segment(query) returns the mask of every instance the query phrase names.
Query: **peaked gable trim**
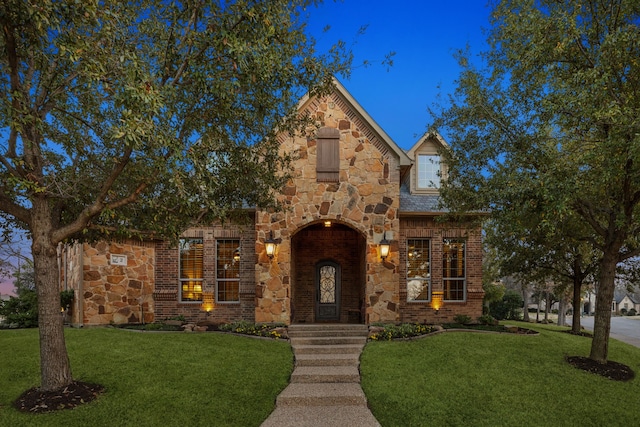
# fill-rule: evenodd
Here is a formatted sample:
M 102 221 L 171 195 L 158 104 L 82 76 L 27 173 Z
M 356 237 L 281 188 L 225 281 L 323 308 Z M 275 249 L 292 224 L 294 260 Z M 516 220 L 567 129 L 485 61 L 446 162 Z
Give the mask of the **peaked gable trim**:
M 334 78 L 333 83 L 335 88 L 331 95 L 334 100 L 347 117 L 353 122 L 374 146 L 384 155 L 392 153 L 398 158 L 400 167 L 409 166 L 413 163 L 405 151 L 400 148 L 393 140 L 375 121 L 364 109 L 338 80 Z M 317 97 L 309 104 L 310 98 L 308 93 L 301 100 L 299 104 L 299 110 L 311 108 L 315 108 L 319 105 L 320 101 Z

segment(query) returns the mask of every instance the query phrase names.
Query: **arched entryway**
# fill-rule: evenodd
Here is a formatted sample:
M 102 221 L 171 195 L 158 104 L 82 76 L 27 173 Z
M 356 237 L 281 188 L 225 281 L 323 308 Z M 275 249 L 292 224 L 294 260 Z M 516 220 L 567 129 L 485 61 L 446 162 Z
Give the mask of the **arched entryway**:
M 315 323 L 319 322 L 360 323 L 364 322 L 364 304 L 366 240 L 359 232 L 344 224 L 332 220 L 331 224 L 322 222 L 314 223 L 298 230 L 292 238 L 292 250 L 291 323 Z

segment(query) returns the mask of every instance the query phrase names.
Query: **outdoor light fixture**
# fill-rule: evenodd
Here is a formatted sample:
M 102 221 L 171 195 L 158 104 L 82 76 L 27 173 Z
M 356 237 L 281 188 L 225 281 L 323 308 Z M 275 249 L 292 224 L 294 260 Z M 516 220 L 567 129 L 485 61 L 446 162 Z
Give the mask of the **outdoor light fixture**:
M 390 243 L 386 238 L 386 232 L 384 232 L 383 237 L 379 244 L 380 250 L 380 256 L 384 261 L 389 254 L 390 250 Z
M 269 236 L 264 242 L 265 246 L 265 250 L 268 257 L 272 259 L 274 256 L 277 242 L 274 240 L 272 231 L 271 230 Z
M 327 228 L 331 227 L 332 224 L 330 220 L 325 220 L 324 223 L 324 227 L 328 227 Z

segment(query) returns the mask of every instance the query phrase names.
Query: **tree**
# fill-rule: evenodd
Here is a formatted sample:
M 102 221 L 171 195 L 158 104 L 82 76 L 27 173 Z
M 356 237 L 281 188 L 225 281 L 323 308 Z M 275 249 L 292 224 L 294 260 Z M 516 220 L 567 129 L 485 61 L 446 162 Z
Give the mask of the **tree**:
M 464 69 L 449 105 L 436 113 L 435 127 L 448 136 L 452 149 L 446 156 L 451 169 L 441 191 L 446 203 L 458 212 L 489 209 L 494 218 L 506 213 L 516 213 L 521 205 L 536 204 L 539 225 L 551 234 L 561 234 L 564 220 L 572 215 L 581 224 L 575 240 L 587 242 L 598 255 L 598 294 L 590 359 L 603 363 L 607 361 L 612 297 L 617 264 L 640 254 L 640 123 L 637 118 L 640 107 L 640 3 L 634 0 L 583 1 L 506 0 L 494 3 L 488 37 L 490 48 L 483 57 L 482 69 L 474 67 L 468 52 L 461 52 L 459 58 Z
M 115 1 L 110 0 L 64 1 L 7 0 L 0 4 L 0 92 L 0 129 L 4 136 L 0 156 L 0 214 L 5 230 L 10 226 L 25 229 L 31 236 L 40 324 L 41 390 L 57 390 L 73 381 L 64 340 L 56 259 L 56 246 L 64 241 L 138 236 L 175 238 L 186 226 L 231 217 L 245 205 L 277 209 L 274 194 L 288 178 L 288 156 L 278 156 L 276 135 L 301 130 L 308 121 L 294 112 L 299 99 L 305 92 L 326 93 L 335 74 L 349 69 L 351 56 L 342 42 L 323 55 L 315 50 L 315 41 L 304 33 L 304 9 L 318 2 L 309 0 L 234 1 L 198 0 L 175 2 L 161 0 Z
M 571 286 L 572 290 L 574 308 L 580 307 L 583 285 L 588 281 L 592 281 L 599 262 L 598 254 L 590 244 L 575 237 L 585 235 L 579 228 L 581 224 L 574 215 L 565 216 L 562 222 L 558 221 L 554 229 L 550 230 L 542 220 L 545 213 L 538 208 L 544 205 L 541 201 L 534 204 L 529 197 L 516 209 L 501 211 L 500 215 L 488 222 L 486 242 L 493 247 L 497 254 L 496 258 L 501 270 L 507 274 L 516 276 L 522 283 L 551 281 L 559 287 Z M 572 316 L 572 332 L 581 333 L 580 316 Z M 559 320 L 564 324 L 564 316 L 559 316 Z M 558 293 L 564 295 L 564 291 L 558 290 Z M 564 304 L 564 297 L 560 300 Z

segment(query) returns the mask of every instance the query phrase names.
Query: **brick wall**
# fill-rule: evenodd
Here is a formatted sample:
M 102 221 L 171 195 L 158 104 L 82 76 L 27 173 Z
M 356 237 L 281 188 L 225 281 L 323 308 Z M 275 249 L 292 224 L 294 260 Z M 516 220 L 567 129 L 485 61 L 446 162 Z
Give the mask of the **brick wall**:
M 401 230 L 399 239 L 400 265 L 405 267 L 400 268 L 400 318 L 402 322 L 412 322 L 434 324 L 454 321 L 455 316 L 460 314 L 468 316 L 475 320 L 482 315 L 482 302 L 484 294 L 482 287 L 482 251 L 481 230 L 477 228 L 466 228 L 460 224 L 442 223 L 437 223 L 430 217 L 412 218 L 401 218 L 400 223 Z M 433 307 L 433 293 L 443 292 L 442 268 L 443 244 L 443 238 L 463 238 L 466 243 L 466 301 L 443 302 L 437 313 Z M 407 248 L 407 239 L 428 238 L 431 242 L 431 270 L 432 302 L 407 302 L 406 278 Z
M 164 242 L 159 243 L 157 249 L 156 274 L 156 288 L 154 292 L 156 319 L 161 320 L 182 315 L 189 321 L 201 321 L 206 320 L 218 323 L 245 320 L 253 322 L 255 317 L 255 231 L 252 222 L 241 227 L 231 225 L 196 228 L 190 229 L 183 233 L 182 237 L 202 238 L 204 249 L 203 256 L 204 292 L 213 293 L 215 299 L 216 283 L 216 239 L 238 239 L 240 243 L 240 285 L 239 302 L 225 303 L 217 303 L 208 315 L 202 308 L 202 302 L 181 302 L 179 288 L 179 252 L 177 246 Z
M 331 228 L 326 228 L 321 224 L 311 226 L 300 231 L 293 237 L 294 270 L 293 274 L 294 282 L 292 289 L 292 323 L 305 322 L 316 322 L 315 307 L 317 297 L 316 266 L 320 261 L 331 260 L 339 264 L 341 270 L 340 317 L 340 322 L 360 322 L 362 318 L 361 311 L 364 301 L 364 290 L 365 280 L 362 262 L 364 255 L 365 240 L 353 229 L 334 223 Z

